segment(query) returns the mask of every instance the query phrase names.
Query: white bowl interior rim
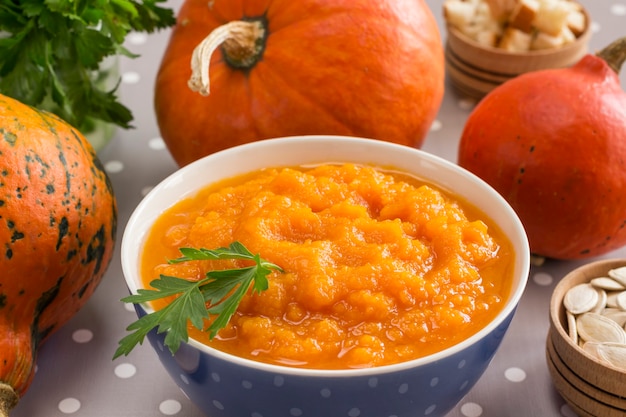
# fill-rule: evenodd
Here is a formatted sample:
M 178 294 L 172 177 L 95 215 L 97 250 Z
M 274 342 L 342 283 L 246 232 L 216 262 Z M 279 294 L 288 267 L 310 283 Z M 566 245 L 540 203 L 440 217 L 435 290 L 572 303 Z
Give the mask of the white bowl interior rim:
M 207 346 L 190 337 L 188 344 L 199 350 L 219 358 L 245 366 L 276 373 L 326 377 L 343 377 L 361 375 L 374 375 L 408 369 L 434 362 L 455 354 L 472 345 L 499 326 L 515 309 L 524 291 L 529 274 L 530 256 L 526 234 L 519 218 L 507 202 L 488 184 L 470 172 L 447 160 L 421 150 L 380 140 L 350 137 L 321 135 L 311 135 L 268 139 L 231 148 L 209 155 L 179 169 L 163 180 L 146 195 L 132 213 L 124 231 L 121 246 L 121 259 L 123 275 L 130 293 L 136 294 L 140 284 L 139 263 L 137 253 L 142 246 L 149 227 L 162 212 L 184 198 L 192 196 L 203 186 L 220 179 L 227 178 L 262 168 L 284 166 L 303 165 L 309 164 L 351 162 L 392 168 L 411 173 L 471 201 L 490 217 L 510 239 L 516 252 L 514 276 L 510 295 L 503 309 L 489 324 L 467 339 L 442 351 L 423 357 L 396 364 L 360 369 L 331 370 L 299 368 L 264 363 L 238 357 Z M 471 196 L 476 193 L 481 194 L 481 202 L 476 202 Z M 143 303 L 142 308 L 149 313 L 155 310 Z M 218 172 L 213 178 L 210 171 Z

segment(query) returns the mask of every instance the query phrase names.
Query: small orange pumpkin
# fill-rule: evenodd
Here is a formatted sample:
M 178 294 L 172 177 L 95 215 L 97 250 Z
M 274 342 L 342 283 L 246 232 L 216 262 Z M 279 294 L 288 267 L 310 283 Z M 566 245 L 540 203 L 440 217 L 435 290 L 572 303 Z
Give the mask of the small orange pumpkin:
M 27 389 L 33 377 L 37 352 L 42 343 L 72 317 L 89 299 L 105 272 L 113 255 L 117 223 L 117 206 L 111 184 L 90 144 L 81 133 L 53 114 L 36 110 L 13 99 L 0 95 L 0 301 L 0 416 L 5 416 Z
M 557 259 L 578 259 L 601 255 L 626 245 L 626 94 L 622 91 L 618 74 L 626 55 L 626 37 L 610 45 L 597 55 L 587 55 L 572 68 L 545 70 L 528 73 L 508 81 L 491 92 L 477 105 L 467 120 L 459 146 L 458 163 L 481 177 L 503 195 L 517 212 L 527 231 L 531 249 L 535 254 Z
M 205 155 L 236 145 L 272 137 L 313 134 L 335 134 L 375 138 L 420 147 L 441 104 L 444 87 L 443 49 L 437 24 L 431 11 L 423 0 L 212 0 L 186 0 L 179 13 L 157 76 L 155 91 L 156 115 L 161 134 L 175 160 L 182 166 Z M 193 88 L 206 94 L 198 94 L 187 86 L 191 76 Z

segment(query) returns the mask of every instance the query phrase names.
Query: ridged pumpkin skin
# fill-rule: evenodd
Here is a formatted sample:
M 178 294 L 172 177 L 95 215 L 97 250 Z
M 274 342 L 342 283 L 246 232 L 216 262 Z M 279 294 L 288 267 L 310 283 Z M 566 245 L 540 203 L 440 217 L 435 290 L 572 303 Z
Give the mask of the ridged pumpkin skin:
M 33 377 L 36 354 L 42 342 L 71 318 L 91 296 L 106 270 L 113 255 L 117 223 L 117 207 L 111 183 L 87 140 L 76 130 L 54 115 L 35 110 L 13 99 L 0 95 L 0 374 L 0 381 L 12 387 L 18 396 L 24 395 Z
M 527 232 L 532 252 L 549 258 L 562 259 L 579 259 L 600 255 L 626 245 L 626 94 L 622 91 L 617 73 L 600 57 L 588 55 L 572 68 L 540 71 L 520 76 L 495 89 L 481 101 L 469 116 L 462 134 L 457 163 L 484 179 L 505 197 L 518 214 Z
M 186 0 L 180 10 L 157 76 L 155 91 L 155 110 L 161 134 L 175 160 L 183 166 L 205 155 L 236 145 L 272 137 L 313 134 L 334 134 L 375 138 L 417 147 L 421 146 L 440 107 L 444 89 L 444 67 L 442 43 L 436 21 L 427 5 L 421 0 L 213 0 Z M 206 97 L 190 90 L 187 85 L 191 74 L 190 65 L 193 49 L 213 30 L 225 23 L 244 19 L 262 21 L 266 26 L 265 46 L 259 60 L 249 69 L 236 69 L 226 62 L 223 48 L 219 48 L 211 57 L 210 71 L 211 89 Z

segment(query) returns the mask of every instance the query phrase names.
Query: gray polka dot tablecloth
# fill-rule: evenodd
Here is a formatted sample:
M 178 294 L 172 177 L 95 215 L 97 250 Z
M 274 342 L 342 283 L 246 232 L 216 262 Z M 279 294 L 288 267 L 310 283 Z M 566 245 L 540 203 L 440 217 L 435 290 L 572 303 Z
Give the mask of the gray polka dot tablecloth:
M 125 327 L 135 320 L 135 313 L 118 300 L 127 294 L 121 270 L 118 244 L 116 256 L 97 291 L 81 311 L 43 346 L 38 356 L 36 376 L 29 390 L 12 413 L 11 417 L 113 417 L 172 416 L 201 417 L 201 413 L 181 392 L 167 374 L 147 343 L 133 351 L 129 356 L 111 360 L 119 339 L 126 334 Z M 541 266 L 533 266 L 528 286 L 516 315 L 502 346 L 483 377 L 448 417 L 571 417 L 575 415 L 553 388 L 545 361 L 545 340 L 549 326 L 548 315 L 549 298 L 557 281 L 569 271 L 584 262 L 548 262 Z M 121 58 L 121 99 L 134 113 L 134 129 L 118 131 L 112 141 L 99 155 L 113 182 L 119 203 L 120 236 L 131 213 L 142 198 L 152 187 L 177 168 L 159 136 L 152 104 L 154 78 L 169 35 L 168 30 L 154 34 L 132 33 L 127 38 L 127 48 L 141 56 L 135 59 Z M 464 122 L 476 102 L 457 97 L 448 84 L 440 113 L 422 149 L 455 161 L 458 141 Z M 626 21 L 626 4 L 609 0 L 584 0 L 593 21 L 593 32 L 590 49 L 594 53 L 625 33 Z M 441 26 L 442 0 L 428 0 Z M 626 248 L 602 257 L 626 257 Z M 177 10 L 182 0 L 171 0 L 165 4 Z M 622 85 L 626 85 L 626 71 L 621 72 Z

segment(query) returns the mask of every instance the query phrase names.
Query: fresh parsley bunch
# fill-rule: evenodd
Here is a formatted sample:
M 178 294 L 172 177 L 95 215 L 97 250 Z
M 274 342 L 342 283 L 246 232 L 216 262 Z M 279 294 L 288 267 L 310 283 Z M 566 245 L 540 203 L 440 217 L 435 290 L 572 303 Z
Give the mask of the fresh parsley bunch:
M 52 100 L 55 104 L 53 112 L 67 122 L 79 129 L 90 118 L 112 123 L 128 129 L 133 118 L 131 111 L 119 102 L 115 92 L 118 86 L 109 91 L 104 91 L 97 86 L 93 75 L 105 57 L 120 54 L 133 58 L 137 57 L 122 46 L 126 36 L 131 31 L 150 32 L 171 26 L 175 23 L 174 12 L 170 9 L 158 6 L 163 0 L 0 0 L 0 92 L 37 108 L 45 100 Z

